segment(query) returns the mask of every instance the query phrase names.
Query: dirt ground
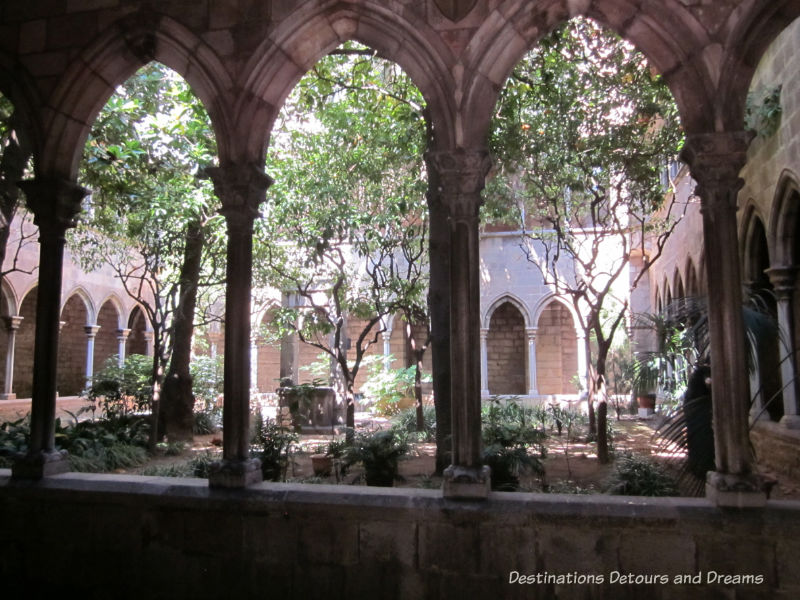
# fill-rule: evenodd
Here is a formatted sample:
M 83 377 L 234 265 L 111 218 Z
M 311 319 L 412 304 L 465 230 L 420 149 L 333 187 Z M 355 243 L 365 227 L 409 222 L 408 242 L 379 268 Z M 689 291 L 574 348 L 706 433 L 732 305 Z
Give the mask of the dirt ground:
M 553 491 L 578 488 L 590 492 L 601 492 L 613 468 L 613 461 L 607 465 L 599 463 L 593 445 L 585 442 L 585 435 L 577 435 L 567 444 L 566 435 L 558 436 L 554 430 L 546 441 L 547 454 L 544 460 L 545 476 L 523 475 L 520 481 L 521 491 L 542 491 L 544 486 Z M 658 439 L 654 435 L 653 422 L 632 417 L 614 421 L 614 453 L 618 455 L 626 451 L 649 455 L 655 460 L 670 466 L 675 461 L 657 453 Z M 442 479 L 435 475 L 435 445 L 431 443 L 414 443 L 411 454 L 400 462 L 400 476 L 395 485 L 401 487 L 440 488 Z M 330 441 L 332 436 L 316 435 L 302 435 L 292 454 L 292 460 L 287 472 L 287 481 L 312 481 L 318 483 L 338 483 L 334 474 L 324 478 L 314 477 L 310 456 L 318 447 Z M 219 435 L 196 436 L 194 443 L 179 456 L 158 456 L 150 460 L 145 466 L 127 471 L 131 473 L 141 473 L 143 469 L 156 465 L 164 466 L 187 461 L 196 453 L 219 452 Z M 770 494 L 773 499 L 800 499 L 800 483 L 762 469 L 764 474 L 779 481 Z M 19 419 L 30 411 L 30 400 L 0 402 L 0 422 Z M 56 414 L 67 421 L 84 403 L 79 397 L 67 397 L 58 399 Z M 358 425 L 365 430 L 388 426 L 386 419 L 361 415 Z M 340 478 L 339 483 L 358 485 L 364 485 L 360 469 L 352 468 L 344 478 Z

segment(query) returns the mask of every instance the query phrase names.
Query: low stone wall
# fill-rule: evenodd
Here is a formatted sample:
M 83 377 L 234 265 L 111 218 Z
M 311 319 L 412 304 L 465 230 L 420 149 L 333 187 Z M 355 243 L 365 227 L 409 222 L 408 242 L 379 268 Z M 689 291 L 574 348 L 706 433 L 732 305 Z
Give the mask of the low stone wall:
M 789 430 L 777 423 L 769 422 L 758 422 L 750 433 L 750 438 L 759 463 L 768 467 L 776 472 L 779 476 L 783 475 L 795 481 L 800 481 L 800 434 L 799 430 Z
M 243 491 L 209 490 L 205 481 L 104 475 L 64 474 L 36 483 L 10 482 L 8 471 L 0 471 L 0 577 L 3 598 L 67 597 L 96 598 L 328 598 L 455 598 L 592 598 L 702 598 L 800 598 L 800 572 L 795 565 L 800 552 L 800 502 L 771 502 L 766 509 L 748 511 L 720 510 L 701 499 L 643 499 L 620 497 L 493 493 L 487 502 L 466 503 L 444 500 L 438 490 L 381 489 L 293 484 L 261 484 Z M 635 585 L 636 578 L 656 581 L 648 585 Z M 689 577 L 685 583 L 675 583 L 676 575 Z M 604 583 L 574 583 L 587 578 Z

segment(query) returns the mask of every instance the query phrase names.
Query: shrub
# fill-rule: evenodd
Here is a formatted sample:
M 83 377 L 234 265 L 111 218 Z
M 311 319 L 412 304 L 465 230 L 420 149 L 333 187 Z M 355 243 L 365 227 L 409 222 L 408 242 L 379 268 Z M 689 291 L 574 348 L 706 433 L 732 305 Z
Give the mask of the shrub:
M 298 442 L 298 435 L 279 426 L 273 419 L 264 419 L 259 412 L 255 414 L 255 424 L 252 442 L 253 446 L 252 451 L 254 456 L 261 460 L 262 475 L 265 480 L 276 481 L 285 480 L 293 446 Z
M 660 466 L 647 457 L 630 453 L 626 453 L 616 459 L 614 468 L 607 485 L 607 493 L 620 495 L 641 496 L 669 496 L 678 495 L 678 490 L 673 478 Z
M 106 361 L 102 369 L 93 377 L 91 386 L 88 391 L 88 400 L 95 406 L 99 404 L 108 419 L 135 413 L 147 412 L 151 410 L 152 394 L 152 371 L 153 365 L 152 358 L 144 355 L 133 354 L 126 357 L 122 367 L 118 363 L 118 355 L 112 355 Z
M 436 415 L 434 406 L 423 406 L 424 431 L 420 432 L 417 431 L 417 422 L 416 407 L 414 407 L 400 411 L 392 420 L 396 429 L 409 435 L 410 437 L 417 436 L 420 441 L 431 441 L 435 440 L 436 430 Z
M 357 433 L 350 444 L 345 448 L 344 455 L 345 464 L 349 466 L 360 463 L 364 466 L 366 483 L 370 486 L 381 486 L 388 487 L 392 486 L 398 472 L 398 462 L 400 458 L 408 453 L 409 449 L 405 436 L 394 429 Z
M 413 398 L 416 372 L 416 366 L 412 365 L 406 368 L 396 369 L 386 369 L 383 361 L 386 357 L 380 357 L 381 360 L 373 360 L 367 366 L 369 375 L 362 389 L 364 396 L 363 402 L 371 406 L 376 413 L 383 416 L 394 416 L 402 410 L 401 401 L 408 398 Z M 427 377 L 422 380 L 427 382 L 431 379 Z

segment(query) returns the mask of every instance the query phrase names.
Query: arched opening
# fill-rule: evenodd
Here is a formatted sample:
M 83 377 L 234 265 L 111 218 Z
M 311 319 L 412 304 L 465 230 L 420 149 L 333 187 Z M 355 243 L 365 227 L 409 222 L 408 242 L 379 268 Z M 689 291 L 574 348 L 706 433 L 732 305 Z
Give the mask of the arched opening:
M 570 311 L 560 302 L 555 300 L 550 302 L 542 312 L 539 318 L 536 342 L 537 376 L 538 390 L 540 394 L 567 394 L 575 392 L 574 378 L 578 373 L 578 353 L 575 326 Z
M 146 319 L 144 313 L 140 307 L 136 306 L 131 312 L 128 321 L 127 327 L 130 331 L 126 344 L 126 356 L 133 354 L 147 355 L 147 345 L 146 330 L 147 332 Z
M 488 374 L 488 388 L 491 395 L 523 395 L 527 393 L 526 380 L 527 348 L 525 330 L 525 320 L 518 308 L 512 303 L 507 301 L 500 305 L 491 315 L 487 340 Z
M 260 326 L 256 333 L 257 345 L 257 381 L 253 382 L 259 392 L 264 393 L 274 392 L 280 383 L 281 359 L 281 341 L 274 333 L 274 328 L 269 326 L 275 317 L 276 308 L 266 310 L 261 320 Z
M 25 296 L 20 306 L 19 314 L 22 318 L 16 337 L 15 362 L 14 369 L 14 387 L 18 398 L 27 398 L 31 396 L 33 377 L 33 364 L 36 308 L 38 287 L 34 287 Z
M 72 294 L 62 308 L 61 317 L 62 324 L 59 336 L 59 345 L 57 379 L 57 388 L 59 395 L 64 396 L 78 395 L 85 389 L 87 370 L 87 354 L 88 342 L 87 327 L 94 324 L 88 322 L 88 312 L 84 299 L 78 294 Z
M 95 339 L 93 363 L 93 372 L 96 373 L 104 366 L 108 358 L 118 353 L 119 349 L 119 325 L 120 319 L 117 307 L 112 300 L 107 300 L 101 307 L 97 317 L 97 324 L 99 327 Z
M 770 268 L 770 258 L 765 229 L 762 221 L 757 215 L 751 215 L 744 248 L 744 283 L 749 287 L 753 300 L 777 323 L 777 305 L 774 288 L 766 271 Z M 763 407 L 771 420 L 778 422 L 784 413 L 780 364 L 779 337 L 762 335 L 753 340 L 755 346 L 756 372 L 751 384 L 755 384 L 756 389 L 751 389 L 751 395 L 759 405 Z

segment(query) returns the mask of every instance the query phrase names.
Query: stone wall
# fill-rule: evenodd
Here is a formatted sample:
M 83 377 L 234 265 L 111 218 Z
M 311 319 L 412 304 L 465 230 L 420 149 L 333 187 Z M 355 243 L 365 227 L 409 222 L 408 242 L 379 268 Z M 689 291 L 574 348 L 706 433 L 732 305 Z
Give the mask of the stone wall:
M 577 343 L 575 330 L 570 313 L 560 302 L 551 302 L 543 312 L 539 320 L 537 336 L 537 382 L 539 394 L 566 394 L 575 393 L 575 387 L 571 380 L 577 373 Z
M 206 481 L 70 473 L 35 483 L 10 483 L 6 469 L 0 472 L 0 573 L 5 597 L 79 596 L 85 598 L 326 598 L 440 598 L 633 599 L 684 599 L 733 598 L 789 600 L 800 596 L 800 574 L 795 566 L 800 547 L 800 502 L 772 502 L 763 510 L 742 511 L 717 509 L 703 499 L 641 499 L 629 497 L 547 495 L 492 493 L 486 502 L 462 503 L 442 499 L 440 491 L 290 484 L 261 484 L 236 493 L 208 489 Z M 514 571 L 526 576 L 562 575 L 603 577 L 603 584 L 508 583 Z M 621 582 L 621 576 L 666 576 L 667 582 L 641 586 Z M 761 577 L 761 584 L 708 582 L 713 575 Z M 702 583 L 673 583 L 680 576 L 699 577 Z
M 77 295 L 73 295 L 66 302 L 61 314 L 62 325 L 59 336 L 58 369 L 57 389 L 60 395 L 65 396 L 78 395 L 85 386 L 85 372 L 87 345 L 87 335 L 85 329 L 88 323 L 87 312 L 84 302 Z
M 496 309 L 491 318 L 487 339 L 488 373 L 488 388 L 491 395 L 527 395 L 526 351 L 527 343 L 524 318 L 517 308 L 513 306 L 510 302 L 506 302 Z
M 775 423 L 766 421 L 765 415 L 751 431 L 750 438 L 759 463 L 773 470 L 780 476 L 782 475 L 792 480 L 800 480 L 800 453 L 797 449 L 800 445 L 800 431 L 790 430 Z

